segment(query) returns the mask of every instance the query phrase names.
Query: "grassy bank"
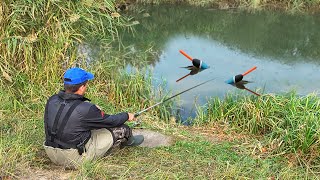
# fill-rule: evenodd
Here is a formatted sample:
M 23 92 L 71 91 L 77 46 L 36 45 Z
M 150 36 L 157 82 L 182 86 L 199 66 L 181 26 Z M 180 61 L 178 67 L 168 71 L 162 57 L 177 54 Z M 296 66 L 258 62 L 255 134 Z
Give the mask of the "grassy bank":
M 36 2 L 18 1 L 2 1 L 0 13 L 0 69 L 2 75 L 0 79 L 0 179 L 9 178 L 31 179 L 35 174 L 35 170 L 40 170 L 44 174 L 53 171 L 55 167 L 46 156 L 42 147 L 42 143 L 44 139 L 43 118 L 44 105 L 48 97 L 59 90 L 62 86 L 61 76 L 67 68 L 77 64 L 87 69 L 95 74 L 95 80 L 90 82 L 87 96 L 109 113 L 124 111 L 135 112 L 159 101 L 156 97 L 156 92 L 151 84 L 152 77 L 146 76 L 146 70 L 139 73 L 129 74 L 122 70 L 125 66 L 128 54 L 112 54 L 110 44 L 117 36 L 118 28 L 124 28 L 128 26 L 128 21 L 115 13 L 115 8 L 112 1 L 84 1 L 68 2 L 44 0 Z M 319 109 L 319 99 L 315 97 L 301 100 L 293 95 L 291 100 L 284 97 L 273 98 L 266 96 L 265 101 L 248 98 L 241 101 L 230 99 L 224 101 L 212 100 L 208 105 L 209 111 L 199 110 L 199 117 L 196 121 L 197 125 L 204 128 L 192 127 L 184 127 L 174 123 L 168 123 L 169 115 L 167 108 L 171 105 L 160 106 L 147 113 L 143 118 L 145 128 L 158 130 L 174 138 L 174 144 L 168 147 L 150 148 L 128 148 L 100 160 L 83 164 L 79 170 L 67 171 L 60 169 L 63 173 L 70 172 L 69 178 L 86 179 L 109 179 L 113 178 L 136 179 L 150 178 L 155 179 L 232 178 L 282 178 L 286 179 L 299 178 L 315 178 L 318 174 L 312 163 L 305 165 L 300 158 L 292 158 L 274 153 L 266 153 L 260 146 L 268 140 L 269 136 L 277 139 L 281 138 L 281 131 L 277 131 L 275 123 L 280 123 L 279 128 L 288 128 L 291 135 L 298 131 L 299 137 L 289 136 L 296 143 L 284 143 L 279 152 L 289 149 L 302 150 L 305 156 L 313 153 L 312 147 L 318 148 L 318 141 L 316 137 L 307 142 L 307 146 L 302 146 L 298 138 L 306 138 L 298 126 L 317 128 L 315 122 L 302 126 L 315 118 L 311 114 Z M 79 56 L 78 47 L 86 41 L 99 41 L 105 53 L 99 55 L 95 61 L 88 64 L 85 57 Z M 293 126 L 286 125 L 281 126 L 281 118 L 294 117 Z M 223 129 L 223 126 L 216 126 L 214 122 L 222 124 L 230 122 L 230 129 Z M 147 61 L 148 56 L 137 55 L 141 62 Z M 236 133 L 244 130 L 261 136 L 254 136 L 248 133 Z M 231 110 L 239 108 L 234 114 L 236 121 L 231 114 Z M 260 124 L 255 121 L 258 117 L 260 121 L 265 120 L 265 124 Z M 317 135 L 317 131 L 310 131 L 313 138 Z M 282 101 L 289 101 L 283 110 Z M 288 155 L 293 151 L 285 151 Z M 56 178 L 62 174 L 54 174 Z M 266 135 L 266 139 L 262 135 Z
M 216 98 L 209 100 L 205 107 L 199 107 L 197 119 L 195 119 L 194 124 L 201 126 L 219 123 L 224 125 L 239 132 L 249 132 L 255 135 L 264 136 L 266 141 L 265 147 L 274 153 L 286 154 L 287 153 L 298 152 L 310 156 L 311 160 L 319 161 L 320 137 L 319 125 L 320 99 L 315 93 L 304 97 L 299 97 L 293 93 L 289 93 L 286 95 L 265 95 L 258 98 L 245 96 L 234 97 L 230 96 L 222 100 Z
M 207 129 L 207 133 L 211 134 L 208 138 L 200 129 L 175 126 L 171 125 L 167 130 L 166 128 L 160 129 L 165 133 L 175 137 L 175 143 L 168 147 L 159 147 L 154 149 L 146 148 L 139 148 L 125 149 L 116 153 L 112 156 L 103 159 L 94 163 L 89 163 L 82 166 L 79 174 L 73 174 L 72 177 L 80 178 L 80 177 L 104 179 L 106 178 L 135 179 L 289 179 L 316 178 L 317 176 L 313 169 L 303 168 L 299 166 L 298 158 L 294 158 L 290 159 L 279 156 L 272 156 L 267 153 L 260 151 L 258 142 L 252 141 L 252 137 L 243 135 L 242 137 L 236 134 L 222 135 L 217 133 L 218 129 Z M 153 123 L 152 126 L 156 125 L 161 128 L 160 123 Z M 168 127 L 166 124 L 161 126 Z M 228 140 L 233 138 L 234 140 Z

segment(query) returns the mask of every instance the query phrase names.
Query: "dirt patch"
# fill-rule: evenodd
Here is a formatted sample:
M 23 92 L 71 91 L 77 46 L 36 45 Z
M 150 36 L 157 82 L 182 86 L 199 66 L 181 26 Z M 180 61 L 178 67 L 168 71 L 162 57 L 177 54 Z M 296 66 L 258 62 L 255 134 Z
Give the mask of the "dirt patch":
M 214 125 L 210 127 L 187 127 L 182 127 L 183 129 L 187 131 L 191 134 L 194 134 L 195 136 L 200 135 L 207 138 L 210 142 L 215 143 L 219 143 L 224 141 L 228 141 L 231 142 L 237 140 L 244 140 L 248 138 L 249 136 L 245 134 L 241 133 L 237 133 L 228 129 L 228 127 L 218 125 Z
M 51 165 L 50 169 L 43 169 L 33 168 L 28 171 L 29 172 L 19 177 L 19 179 L 30 180 L 36 180 L 34 179 L 41 180 L 66 180 L 70 179 L 72 172 L 72 170 L 66 170 L 62 167 L 53 165 Z
M 150 147 L 150 148 L 162 146 L 168 146 L 172 144 L 172 138 L 169 136 L 167 136 L 158 132 L 144 129 L 133 129 L 133 135 L 143 135 L 144 137 L 144 142 L 139 146 L 144 147 Z

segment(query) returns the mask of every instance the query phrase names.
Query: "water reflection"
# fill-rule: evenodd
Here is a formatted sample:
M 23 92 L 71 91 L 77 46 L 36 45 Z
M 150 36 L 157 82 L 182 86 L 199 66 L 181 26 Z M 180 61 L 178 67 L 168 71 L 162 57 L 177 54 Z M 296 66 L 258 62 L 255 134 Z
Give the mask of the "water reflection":
M 246 88 L 245 84 L 252 83 L 250 81 L 242 80 L 236 83 L 230 84 L 233 86 L 239 89 L 246 90 L 253 94 L 257 96 L 262 96 L 256 92 L 253 91 L 247 88 Z
M 186 67 L 183 68 L 186 68 L 191 71 L 186 75 L 176 80 L 176 82 L 178 82 L 187 77 L 190 75 L 194 75 L 204 70 L 205 69 L 201 69 L 194 66 L 190 66 Z
M 318 50 L 320 46 L 320 15 L 290 15 L 279 12 L 265 12 L 263 11 L 253 14 L 245 12 L 234 11 L 209 10 L 202 8 L 184 6 L 169 6 L 164 5 L 160 6 L 145 6 L 136 8 L 138 13 L 132 12 L 129 14 L 141 23 L 136 26 L 136 34 L 133 38 L 130 33 L 126 32 L 121 35 L 122 41 L 125 45 L 133 45 L 137 48 L 142 49 L 147 48 L 151 45 L 156 49 L 160 51 L 163 49 L 167 41 L 176 36 L 183 36 L 186 40 L 196 36 L 206 39 L 215 41 L 232 49 L 237 49 L 242 52 L 254 56 L 264 57 L 284 63 L 290 63 L 304 61 L 309 62 L 320 63 L 320 51 Z M 142 15 L 141 11 L 151 14 L 147 18 Z M 159 60 L 156 57 L 155 61 Z

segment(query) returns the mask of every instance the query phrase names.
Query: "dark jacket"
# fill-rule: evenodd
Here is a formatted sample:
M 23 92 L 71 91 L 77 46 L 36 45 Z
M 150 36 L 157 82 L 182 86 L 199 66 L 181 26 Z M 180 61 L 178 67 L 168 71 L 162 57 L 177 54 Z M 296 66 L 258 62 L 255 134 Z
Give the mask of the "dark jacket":
M 46 145 L 49 146 L 63 148 L 68 148 L 51 141 L 49 140 L 52 136 L 53 129 L 53 125 L 61 105 L 65 103 L 65 106 L 61 112 L 59 120 L 57 124 L 57 129 L 61 128 L 61 124 L 67 112 L 75 101 L 80 101 L 78 106 L 74 110 L 71 114 L 65 126 L 64 131 L 56 135 L 59 140 L 64 142 L 70 144 L 76 145 L 89 139 L 91 135 L 91 130 L 95 129 L 116 127 L 124 124 L 128 119 L 128 113 L 124 112 L 114 115 L 109 115 L 97 108 L 97 106 L 89 102 L 90 100 L 80 95 L 74 94 L 65 93 L 64 91 L 60 91 L 59 93 L 54 95 L 49 98 L 46 105 L 44 119 L 45 125 L 46 141 Z

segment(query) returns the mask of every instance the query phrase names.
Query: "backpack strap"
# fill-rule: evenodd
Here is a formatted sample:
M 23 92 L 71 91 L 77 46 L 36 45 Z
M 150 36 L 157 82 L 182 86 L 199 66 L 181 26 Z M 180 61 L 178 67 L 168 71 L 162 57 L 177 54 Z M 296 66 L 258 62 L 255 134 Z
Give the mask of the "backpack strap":
M 65 108 L 66 102 L 64 101 L 60 106 L 58 111 L 55 117 L 54 123 L 52 128 L 50 132 L 49 130 L 50 138 L 51 136 L 51 141 L 55 140 L 53 139 L 56 138 L 57 134 L 57 128 L 58 128 L 57 126 L 61 115 L 64 108 Z
M 72 113 L 78 105 L 82 103 L 84 101 L 77 100 L 73 102 L 72 103 L 72 104 L 63 118 L 63 119 L 59 127 L 58 128 L 58 123 L 61 118 L 60 115 L 61 117 L 62 112 L 66 105 L 66 102 L 63 102 L 60 106 L 58 111 L 55 117 L 55 120 L 51 131 L 48 130 L 48 133 L 50 137 L 50 141 L 61 146 L 68 148 L 72 148 L 77 149 L 80 155 L 84 152 L 84 146 L 86 142 L 86 141 L 78 143 L 80 144 L 76 144 L 78 145 L 67 143 L 61 140 L 62 135 L 66 125 Z M 48 127 L 48 122 L 46 122 L 46 126 Z
M 82 103 L 82 101 L 78 100 L 75 102 L 74 102 L 64 117 L 62 122 L 61 123 L 61 124 L 57 132 L 57 136 L 58 134 L 61 138 L 63 134 L 63 132 L 68 121 L 72 113 L 78 105 Z

